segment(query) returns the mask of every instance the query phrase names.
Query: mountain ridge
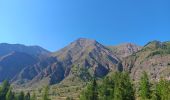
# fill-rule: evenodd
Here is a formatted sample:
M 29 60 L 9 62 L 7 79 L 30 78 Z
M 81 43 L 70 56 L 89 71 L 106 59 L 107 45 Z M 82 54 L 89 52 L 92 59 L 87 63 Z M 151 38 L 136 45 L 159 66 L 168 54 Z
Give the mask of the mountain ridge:
M 61 81 L 69 75 L 74 65 L 75 66 L 79 66 L 76 68 L 82 68 L 87 69 L 91 71 L 91 75 L 92 77 L 94 73 L 97 77 L 101 77 L 106 75 L 109 71 L 120 70 L 121 70 L 120 66 L 118 66 L 120 62 L 119 58 L 115 55 L 107 48 L 96 41 L 95 40 L 91 40 L 82 38 L 80 39 L 78 39 L 71 43 L 67 46 L 59 51 L 52 53 L 51 53 L 49 58 L 55 59 L 54 60 L 54 62 L 52 62 L 45 66 L 44 67 L 41 72 L 38 72 L 37 75 L 34 76 L 36 77 L 30 80 L 34 80 L 33 81 L 29 83 L 33 84 L 35 80 L 41 80 L 42 78 L 47 79 L 49 79 L 50 84 L 55 84 Z M 35 70 L 35 68 L 42 67 L 41 65 L 39 66 L 33 65 L 30 70 L 26 69 L 24 69 L 29 71 L 22 71 L 25 72 L 31 72 L 31 70 Z M 43 63 L 47 61 L 47 60 L 43 61 L 41 62 Z M 25 73 L 21 73 L 21 75 L 23 74 Z

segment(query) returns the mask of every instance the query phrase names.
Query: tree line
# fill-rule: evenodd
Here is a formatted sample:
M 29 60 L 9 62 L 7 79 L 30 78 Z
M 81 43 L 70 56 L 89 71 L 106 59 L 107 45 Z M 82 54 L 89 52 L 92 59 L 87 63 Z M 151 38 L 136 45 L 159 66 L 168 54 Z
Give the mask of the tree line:
M 34 93 L 31 95 L 29 92 L 25 94 L 23 91 L 22 91 L 18 93 L 13 92 L 11 86 L 9 82 L 5 80 L 0 86 L 0 100 L 37 100 L 36 94 Z M 44 89 L 43 96 L 42 95 L 42 100 L 50 100 L 48 96 L 49 87 L 47 85 Z
M 113 75 L 105 77 L 102 81 L 103 82 L 98 81 L 94 78 L 92 82 L 83 90 L 80 96 L 80 100 L 170 100 L 170 82 L 167 80 L 162 78 L 157 82 L 151 82 L 151 80 L 149 80 L 149 78 L 146 72 L 143 72 L 143 73 L 138 83 L 139 84 L 134 84 L 134 83 L 130 78 L 129 74 L 126 72 L 115 72 Z

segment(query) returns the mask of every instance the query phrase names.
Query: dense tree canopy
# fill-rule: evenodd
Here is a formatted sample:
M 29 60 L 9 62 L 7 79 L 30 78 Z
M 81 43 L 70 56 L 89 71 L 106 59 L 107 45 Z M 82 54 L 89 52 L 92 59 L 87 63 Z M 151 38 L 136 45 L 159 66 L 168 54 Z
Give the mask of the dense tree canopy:
M 170 100 L 170 81 L 166 80 L 167 79 L 162 79 L 158 81 L 151 82 L 146 72 L 143 72 L 143 73 L 140 80 L 139 79 L 139 84 L 133 85 L 133 83 L 130 78 L 128 73 L 124 72 L 115 72 L 114 74 L 106 77 L 101 81 L 100 80 L 97 82 L 93 80 L 83 91 L 80 96 L 80 100 Z M 137 89 L 135 89 L 135 87 L 140 87 Z M 95 99 L 91 98 L 94 97 L 95 97 Z M 137 90 L 139 91 L 134 91 Z
M 93 80 L 93 81 L 82 93 L 80 97 L 81 100 L 134 100 L 134 91 L 133 86 L 132 84 L 129 76 L 128 73 L 124 72 L 122 73 L 116 72 L 115 74 L 110 77 L 106 77 L 102 82 L 101 85 L 98 86 L 96 81 Z

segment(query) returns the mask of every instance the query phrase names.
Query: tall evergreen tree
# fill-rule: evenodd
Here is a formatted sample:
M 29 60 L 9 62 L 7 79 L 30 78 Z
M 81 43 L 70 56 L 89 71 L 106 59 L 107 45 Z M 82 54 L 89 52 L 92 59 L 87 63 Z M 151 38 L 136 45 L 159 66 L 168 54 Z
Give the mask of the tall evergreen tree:
M 109 100 L 113 99 L 114 95 L 113 97 L 114 91 L 114 82 L 110 77 L 106 77 L 106 79 L 105 77 L 100 88 L 100 93 L 99 91 L 100 97 L 99 96 L 100 100 Z
M 49 90 L 49 86 L 46 86 L 44 89 L 43 100 L 50 100 L 48 96 Z
M 161 79 L 156 86 L 157 97 L 158 96 L 161 100 L 170 100 L 170 82 L 169 81 L 165 79 Z
M 150 92 L 151 94 L 150 88 L 150 84 L 148 76 L 146 72 L 143 72 L 143 74 L 140 80 L 139 87 L 139 95 L 142 100 L 145 100 L 150 98 Z
M 88 85 L 86 90 L 82 92 L 81 97 L 80 95 L 80 100 L 98 100 L 98 88 L 97 84 L 96 79 L 93 79 L 92 83 L 89 85 Z
M 18 100 L 25 100 L 24 96 L 25 98 L 25 96 L 23 91 L 22 91 L 18 94 L 17 99 Z
M 4 100 L 14 100 L 15 98 L 14 93 L 10 90 L 12 89 L 9 89 L 6 95 L 6 99 Z
M 122 84 L 123 92 L 123 100 L 134 100 L 135 98 L 134 94 L 135 94 L 133 85 L 129 75 L 129 73 L 125 72 L 122 73 L 122 78 L 121 78 L 123 82 Z
M 8 81 L 6 79 L 2 84 L 0 91 L 0 100 L 5 100 L 6 99 L 6 95 L 10 88 L 10 85 Z
M 31 95 L 31 100 L 37 100 L 35 92 L 34 92 L 32 96 Z
M 30 93 L 29 92 L 25 95 L 24 100 L 30 100 Z
M 97 84 L 96 79 L 94 79 L 92 85 L 92 100 L 98 100 L 98 88 Z
M 114 90 L 114 100 L 133 100 L 135 99 L 133 85 L 131 82 L 130 78 L 128 73 L 124 72 L 116 72 L 114 76 L 115 85 Z

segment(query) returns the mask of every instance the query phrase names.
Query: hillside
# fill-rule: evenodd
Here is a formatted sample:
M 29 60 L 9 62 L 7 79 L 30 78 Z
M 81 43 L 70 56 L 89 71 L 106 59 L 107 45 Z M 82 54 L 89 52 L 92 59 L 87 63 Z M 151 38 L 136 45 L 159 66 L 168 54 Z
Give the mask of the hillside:
M 170 73 L 169 69 L 170 63 L 170 42 L 166 42 L 152 41 L 145 45 L 141 50 L 134 54 L 124 59 L 123 63 L 124 69 L 124 70 L 128 70 L 131 74 L 131 78 L 132 76 L 134 80 L 138 80 L 141 75 L 142 72 L 145 71 L 148 73 L 151 79 L 156 80 L 160 79 L 160 77 L 166 77 L 168 80 L 170 77 Z
M 33 57 L 27 54 L 18 52 L 13 52 L 5 56 L 3 56 L 0 60 L 0 80 L 1 82 L 6 79 L 8 80 L 12 80 L 25 66 L 31 65 L 36 63 L 37 59 L 36 59 Z
M 0 82 L 1 82 L 6 79 L 12 81 L 19 73 L 19 72 L 27 66 L 28 66 L 32 65 L 36 63 L 42 59 L 44 59 L 50 52 L 38 46 L 27 46 L 19 44 L 13 44 L 1 43 L 0 46 L 0 76 Z
M 133 54 L 134 53 L 135 53 L 141 49 L 142 47 L 135 44 L 129 43 L 124 43 L 126 44 L 122 44 L 115 46 L 108 46 L 109 49 L 116 55 L 121 59 L 122 59 Z

